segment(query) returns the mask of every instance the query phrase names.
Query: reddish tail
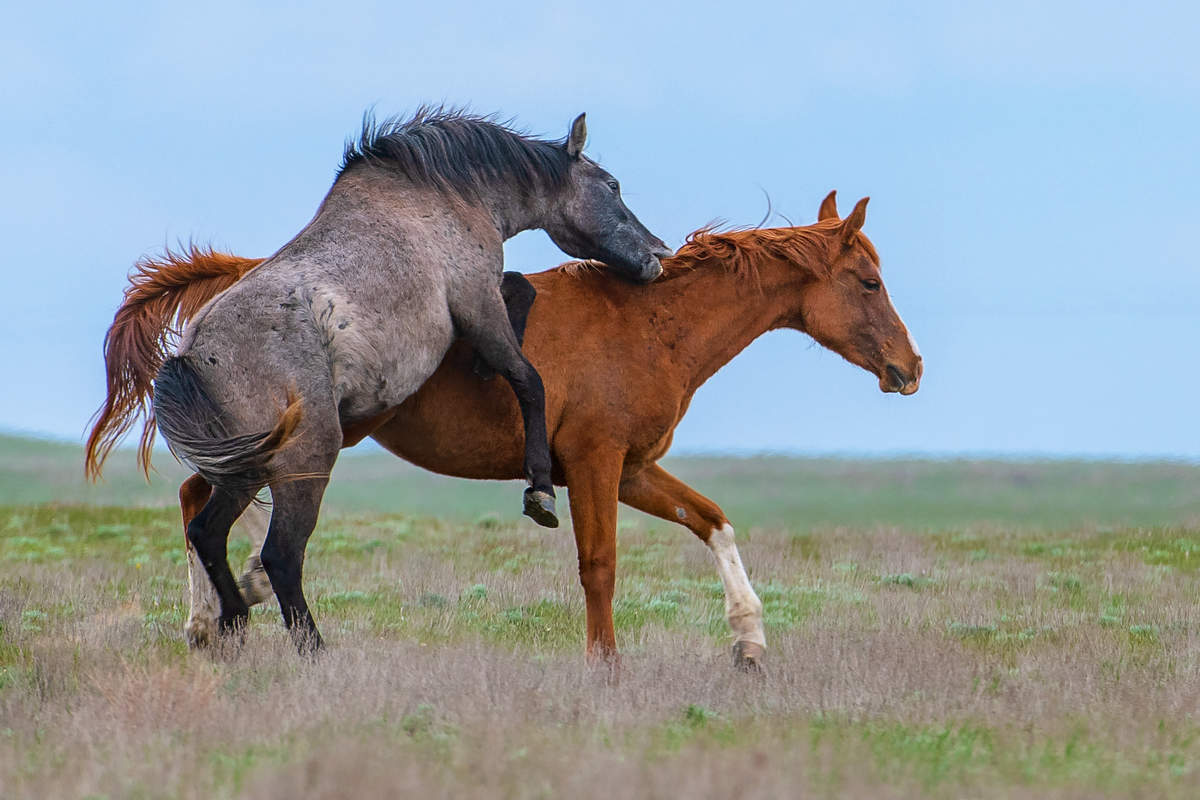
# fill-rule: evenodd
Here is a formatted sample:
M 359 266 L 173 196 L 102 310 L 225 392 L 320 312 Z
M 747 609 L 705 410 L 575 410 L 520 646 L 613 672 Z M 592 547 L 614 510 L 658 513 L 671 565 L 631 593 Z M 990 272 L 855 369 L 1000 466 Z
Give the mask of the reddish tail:
M 250 270 L 261 263 L 262 259 L 247 259 L 192 245 L 183 253 L 166 252 L 161 258 L 144 258 L 136 263 L 122 302 L 106 335 L 104 345 L 107 381 L 107 398 L 95 415 L 85 454 L 85 473 L 90 480 L 98 480 L 104 462 L 114 447 L 132 427 L 139 416 L 145 418 L 138 453 L 138 464 L 148 476 L 156 424 L 151 403 L 154 377 L 170 354 L 170 346 L 181 325 L 192 318 L 207 302 L 233 285 Z

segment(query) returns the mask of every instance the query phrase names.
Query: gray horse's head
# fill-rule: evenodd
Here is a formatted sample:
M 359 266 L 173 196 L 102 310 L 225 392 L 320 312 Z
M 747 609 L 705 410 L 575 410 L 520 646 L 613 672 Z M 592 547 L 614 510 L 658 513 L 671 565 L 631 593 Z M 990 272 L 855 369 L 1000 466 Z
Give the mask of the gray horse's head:
M 626 206 L 621 197 L 619 183 L 612 175 L 582 153 L 587 134 L 584 114 L 580 114 L 574 121 L 563 146 L 571 160 L 566 178 L 543 226 L 550 238 L 566 253 L 576 258 L 602 261 L 615 271 L 641 282 L 653 281 L 663 271 L 659 260 L 674 254 L 663 241 L 652 234 Z

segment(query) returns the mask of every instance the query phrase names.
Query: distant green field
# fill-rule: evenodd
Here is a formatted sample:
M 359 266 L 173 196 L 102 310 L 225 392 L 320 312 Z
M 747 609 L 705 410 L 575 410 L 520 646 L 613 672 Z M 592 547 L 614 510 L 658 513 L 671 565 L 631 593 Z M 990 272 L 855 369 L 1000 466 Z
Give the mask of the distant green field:
M 1179 464 L 716 458 L 675 460 L 670 468 L 721 503 L 738 526 L 739 547 L 763 604 L 768 651 L 765 677 L 733 672 L 720 583 L 705 547 L 680 527 L 631 512 L 621 522 L 615 616 L 623 660 L 619 673 L 584 664 L 583 609 L 570 530 L 541 530 L 516 514 L 520 485 L 470 483 L 426 475 L 382 454 L 347 455 L 338 466 L 325 514 L 309 545 L 304 584 L 329 650 L 313 663 L 295 655 L 272 607 L 256 609 L 243 648 L 189 653 L 180 633 L 187 614 L 182 539 L 173 491 L 184 473 L 164 455 L 162 476 L 146 487 L 125 452 L 114 457 L 105 486 L 83 484 L 78 447 L 0 438 L 0 797 L 147 798 L 413 796 L 551 798 L 663 797 L 990 798 L 1195 797 L 1200 780 L 1200 594 L 1200 468 Z M 249 552 L 244 538 L 230 546 L 235 567 Z
M 1175 463 L 1131 463 L 1052 461 L 868 460 L 768 457 L 690 458 L 664 460 L 666 467 L 717 502 L 738 527 L 784 525 L 798 529 L 877 525 L 942 530 L 985 522 L 1022 526 L 1065 527 L 1077 525 L 1166 525 L 1200 521 L 1200 465 Z M 343 511 L 401 513 L 471 522 L 488 513 L 510 521 L 519 513 L 521 487 L 516 483 L 468 481 L 429 474 L 385 453 L 347 451 L 338 462 L 326 498 L 328 508 Z M 177 486 L 188 474 L 167 452 L 155 455 L 155 478 L 149 485 L 137 470 L 132 451 L 117 451 L 108 462 L 103 483 L 93 487 L 82 480 L 82 451 L 77 446 L 0 436 L 0 503 L 76 503 L 151 506 L 174 504 Z M 628 519 L 639 518 L 637 512 L 626 510 Z

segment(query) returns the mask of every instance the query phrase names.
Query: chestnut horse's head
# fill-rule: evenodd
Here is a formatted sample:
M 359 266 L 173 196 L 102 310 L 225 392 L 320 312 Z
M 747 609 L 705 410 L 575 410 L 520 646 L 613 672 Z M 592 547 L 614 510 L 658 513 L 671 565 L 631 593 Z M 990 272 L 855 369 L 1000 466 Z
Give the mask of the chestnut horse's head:
M 862 232 L 868 198 L 861 199 L 847 218 L 840 220 L 836 205 L 836 192 L 831 192 L 820 205 L 817 227 L 830 237 L 826 270 L 816 270 L 801 295 L 797 325 L 821 344 L 877 376 L 882 391 L 911 395 L 918 390 L 923 372 L 923 361 L 915 342 L 894 308 L 883 284 L 878 256 L 872 244 Z

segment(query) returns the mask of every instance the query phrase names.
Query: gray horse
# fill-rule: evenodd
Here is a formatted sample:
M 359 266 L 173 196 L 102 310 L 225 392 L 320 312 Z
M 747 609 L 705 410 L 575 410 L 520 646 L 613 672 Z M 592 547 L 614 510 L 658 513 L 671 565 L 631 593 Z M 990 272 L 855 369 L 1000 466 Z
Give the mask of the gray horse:
M 348 144 L 341 169 L 313 220 L 277 253 L 200 311 L 182 338 L 178 353 L 163 364 L 155 379 L 153 410 L 159 427 L 174 452 L 214 486 L 212 497 L 186 531 L 221 599 L 220 631 L 242 630 L 249 614 L 226 559 L 229 527 L 263 486 L 270 486 L 274 507 L 261 558 L 288 627 L 301 651 L 322 646 L 301 587 L 304 552 L 338 451 L 366 437 L 434 372 L 457 334 L 470 341 L 484 362 L 511 383 L 525 422 L 526 513 L 543 525 L 556 525 L 542 381 L 520 350 L 500 292 L 504 240 L 523 230 L 541 228 L 571 257 L 602 260 L 640 283 L 656 279 L 669 249 L 624 206 L 616 179 L 581 153 L 587 133 L 583 114 L 574 121 L 565 142 L 527 138 L 487 118 L 423 108 L 412 119 L 375 124 L 368 117 L 358 140 Z

